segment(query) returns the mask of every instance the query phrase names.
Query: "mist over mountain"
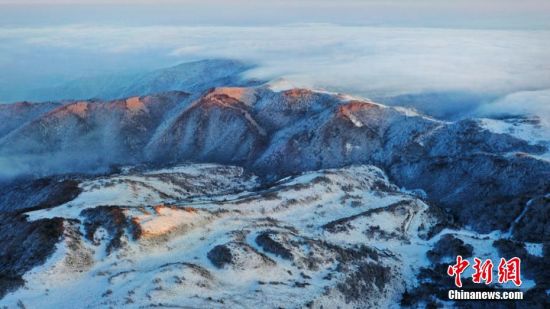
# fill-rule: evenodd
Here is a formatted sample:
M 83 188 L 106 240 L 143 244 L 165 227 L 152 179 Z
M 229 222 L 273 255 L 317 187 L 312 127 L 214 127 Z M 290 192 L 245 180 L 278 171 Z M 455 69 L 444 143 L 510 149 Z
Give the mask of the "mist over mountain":
M 453 119 L 470 115 L 479 107 L 514 93 L 550 90 L 550 70 L 547 65 L 550 34 L 547 30 L 506 30 L 345 26 L 330 24 L 304 24 L 249 27 L 245 26 L 127 26 L 82 24 L 73 26 L 55 26 L 44 28 L 0 28 L 0 39 L 11 43 L 0 47 L 0 64 L 5 73 L 0 78 L 0 101 L 5 103 L 25 100 L 40 101 L 47 99 L 90 99 L 109 87 L 122 88 L 159 69 L 173 67 L 180 63 L 210 58 L 234 59 L 245 64 L 241 68 L 244 79 L 268 81 L 283 78 L 296 87 L 312 88 L 354 94 L 388 104 L 405 105 L 437 117 Z M 109 93 L 107 99 L 148 93 L 121 93 Z M 540 96 L 532 104 L 542 108 L 549 103 Z

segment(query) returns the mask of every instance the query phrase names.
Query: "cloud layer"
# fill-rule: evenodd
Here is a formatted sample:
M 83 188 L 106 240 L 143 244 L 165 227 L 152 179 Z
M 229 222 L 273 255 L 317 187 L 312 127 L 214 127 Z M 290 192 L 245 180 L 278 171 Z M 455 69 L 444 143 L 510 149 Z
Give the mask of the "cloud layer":
M 249 73 L 249 77 L 268 79 L 286 78 L 298 86 L 322 88 L 372 97 L 388 97 L 406 94 L 462 92 L 500 96 L 522 91 L 550 89 L 550 31 L 481 30 L 420 28 L 398 28 L 339 26 L 328 24 L 307 24 L 303 25 L 257 27 L 173 26 L 128 27 L 124 26 L 74 26 L 27 28 L 0 28 L 0 41 L 5 42 L 0 48 L 0 68 L 3 73 L 0 79 L 0 101 L 23 100 L 27 89 L 54 85 L 80 77 L 123 72 L 136 72 L 175 64 L 185 61 L 216 57 L 233 58 L 257 63 L 258 67 Z

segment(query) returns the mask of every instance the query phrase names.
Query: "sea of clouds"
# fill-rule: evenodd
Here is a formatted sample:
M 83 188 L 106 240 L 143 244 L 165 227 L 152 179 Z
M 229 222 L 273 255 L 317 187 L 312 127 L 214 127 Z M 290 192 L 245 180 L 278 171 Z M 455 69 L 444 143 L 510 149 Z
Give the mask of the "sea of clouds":
M 92 26 L 78 25 L 47 27 L 0 27 L 0 102 L 24 100 L 31 89 L 55 86 L 75 79 L 106 74 L 140 72 L 173 65 L 187 61 L 218 57 L 238 59 L 256 64 L 256 68 L 248 72 L 246 77 L 273 80 L 283 78 L 298 86 L 345 92 L 377 99 L 385 103 L 409 105 L 436 116 L 451 118 L 455 115 L 526 112 L 549 118 L 550 60 L 550 30 L 499 30 L 342 26 L 330 24 L 294 24 L 285 26 Z

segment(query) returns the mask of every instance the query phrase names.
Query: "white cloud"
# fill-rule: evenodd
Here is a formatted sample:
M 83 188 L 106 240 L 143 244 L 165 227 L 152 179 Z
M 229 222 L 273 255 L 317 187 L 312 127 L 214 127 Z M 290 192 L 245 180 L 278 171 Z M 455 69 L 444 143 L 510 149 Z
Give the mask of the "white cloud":
M 497 94 L 506 94 L 519 91 L 550 88 L 550 31 L 466 30 L 423 28 L 392 28 L 339 26 L 327 24 L 258 27 L 183 26 L 118 27 L 112 26 L 74 26 L 31 28 L 0 28 L 0 41 L 9 42 L 9 47 L 0 48 L 0 58 L 14 60 L 11 65 L 2 69 L 4 82 L 8 84 L 10 76 L 19 76 L 30 66 L 42 67 L 40 72 L 30 71 L 28 75 L 61 76 L 67 78 L 120 70 L 138 70 L 175 64 L 182 61 L 215 57 L 237 58 L 258 63 L 259 67 L 249 73 L 250 77 L 265 78 L 286 78 L 299 85 L 341 90 L 363 95 L 388 95 L 435 91 L 466 91 Z M 42 66 L 59 58 L 58 65 Z M 35 82 L 46 84 L 51 81 L 43 78 Z
M 508 114 L 517 115 L 528 114 L 538 116 L 544 125 L 550 128 L 550 89 L 544 89 L 546 90 L 530 91 L 524 91 L 510 94 L 492 103 L 480 106 L 476 112 L 477 115 L 486 116 L 500 116 Z

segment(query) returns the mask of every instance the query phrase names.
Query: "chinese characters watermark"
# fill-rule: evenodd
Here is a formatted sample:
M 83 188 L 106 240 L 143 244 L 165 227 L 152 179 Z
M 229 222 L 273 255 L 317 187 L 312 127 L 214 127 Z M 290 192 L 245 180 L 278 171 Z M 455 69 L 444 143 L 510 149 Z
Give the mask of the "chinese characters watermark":
M 512 282 L 518 287 L 522 284 L 521 277 L 521 259 L 517 257 L 514 257 L 508 260 L 501 258 L 497 268 L 498 272 L 498 283 L 503 283 Z M 484 261 L 478 258 L 474 258 L 474 262 L 473 266 L 474 272 L 472 276 L 472 282 L 490 284 L 493 280 L 493 270 L 494 266 L 492 260 L 488 259 Z M 450 276 L 454 276 L 454 282 L 457 287 L 462 287 L 461 274 L 469 267 L 470 263 L 468 260 L 464 260 L 459 254 L 456 259 L 456 263 L 448 266 L 447 273 Z

